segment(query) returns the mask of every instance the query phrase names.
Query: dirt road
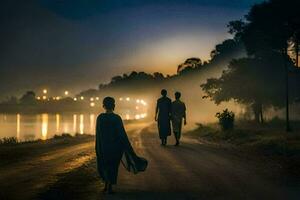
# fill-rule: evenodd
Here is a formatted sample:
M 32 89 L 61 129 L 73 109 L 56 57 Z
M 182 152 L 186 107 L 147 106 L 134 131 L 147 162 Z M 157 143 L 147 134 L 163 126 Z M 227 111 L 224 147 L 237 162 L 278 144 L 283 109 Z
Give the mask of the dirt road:
M 298 188 L 288 188 L 284 182 L 273 181 L 272 176 L 277 176 L 277 169 L 265 163 L 235 154 L 214 145 L 203 144 L 197 140 L 187 138 L 183 138 L 181 146 L 177 147 L 173 146 L 173 138 L 170 138 L 168 147 L 161 147 L 154 127 L 147 124 L 127 125 L 128 134 L 136 152 L 149 160 L 149 165 L 146 172 L 134 175 L 127 172 L 120 166 L 120 174 L 117 187 L 115 189 L 118 193 L 108 196 L 101 193 L 103 185 L 98 179 L 95 167 L 94 141 L 60 149 L 29 161 L 25 161 L 7 169 L 0 169 L 0 181 L 2 192 L 9 199 L 30 199 L 34 198 L 41 199 L 272 199 L 297 199 L 298 194 Z
M 183 138 L 183 144 L 179 147 L 173 146 L 174 141 L 171 136 L 169 140 L 169 146 L 165 147 L 160 146 L 157 138 L 155 126 L 150 128 L 144 129 L 142 133 L 136 132 L 131 138 L 138 153 L 149 159 L 149 166 L 147 172 L 135 176 L 128 174 L 125 170 L 121 168 L 121 174 L 119 184 L 116 189 L 119 193 L 111 197 L 105 197 L 105 199 L 283 199 L 289 194 L 285 187 L 274 183 L 269 179 L 273 174 L 278 172 L 274 169 L 267 169 L 265 163 L 257 163 L 257 160 L 250 160 L 239 155 L 230 153 L 230 152 L 218 147 L 200 143 L 199 141 L 188 138 Z

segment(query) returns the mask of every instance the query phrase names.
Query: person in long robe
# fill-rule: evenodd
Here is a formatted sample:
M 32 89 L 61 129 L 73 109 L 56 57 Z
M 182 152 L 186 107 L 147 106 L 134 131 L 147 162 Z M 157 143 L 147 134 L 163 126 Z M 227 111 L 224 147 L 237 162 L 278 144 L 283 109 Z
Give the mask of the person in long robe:
M 161 140 L 161 143 L 164 147 L 167 143 L 167 137 L 171 135 L 170 114 L 171 116 L 171 99 L 167 97 L 167 90 L 163 89 L 161 92 L 162 97 L 157 100 L 156 110 L 155 115 L 155 121 L 157 121 L 158 126 L 159 136 Z
M 176 92 L 175 95 L 175 101 L 172 102 L 171 111 L 171 115 L 172 127 L 176 142 L 175 146 L 177 146 L 181 143 L 180 142 L 182 127 L 182 123 L 183 121 L 185 126 L 186 124 L 186 108 L 185 103 L 180 100 L 181 94 L 180 92 Z
M 125 130 L 123 124 L 121 117 L 113 112 L 115 107 L 115 100 L 111 97 L 106 97 L 103 101 L 103 106 L 106 111 L 105 113 L 101 113 L 97 118 L 96 129 L 96 145 L 95 145 L 97 160 L 97 169 L 100 176 L 105 183 L 104 192 L 113 193 L 112 189 L 112 185 L 117 184 L 118 170 L 122 157 L 124 157 L 123 162 L 124 167 L 129 171 L 136 173 L 140 171 L 144 171 L 147 166 L 147 160 L 143 158 L 138 157 L 135 153 L 129 141 Z

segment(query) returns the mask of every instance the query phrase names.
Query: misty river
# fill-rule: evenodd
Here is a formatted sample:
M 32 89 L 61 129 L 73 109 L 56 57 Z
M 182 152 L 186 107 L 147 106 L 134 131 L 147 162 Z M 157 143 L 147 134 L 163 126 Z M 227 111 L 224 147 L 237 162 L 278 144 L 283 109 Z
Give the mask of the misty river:
M 97 114 L 93 113 L 71 114 L 55 114 L 45 113 L 43 114 L 0 114 L 0 125 L 1 129 L 0 134 L 0 138 L 9 137 L 16 137 L 18 140 L 23 141 L 42 139 L 43 140 L 51 138 L 55 135 L 59 135 L 63 133 L 68 133 L 72 135 L 85 133 L 88 134 L 94 134 Z M 131 116 L 128 114 L 124 114 L 123 119 L 134 119 L 138 120 L 147 116 L 146 112 L 141 114 L 136 114 L 135 116 Z

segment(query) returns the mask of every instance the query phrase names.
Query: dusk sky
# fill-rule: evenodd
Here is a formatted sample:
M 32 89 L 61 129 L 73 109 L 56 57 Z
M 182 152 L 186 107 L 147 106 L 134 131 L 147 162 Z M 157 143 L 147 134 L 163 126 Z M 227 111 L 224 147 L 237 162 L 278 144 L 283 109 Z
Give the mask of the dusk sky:
M 7 0 L 2 0 L 0 8 L 0 43 L 0 98 L 10 95 L 23 93 L 27 90 L 39 90 L 45 86 L 56 95 L 66 89 L 74 93 L 86 88 L 96 88 L 98 84 L 109 81 L 112 76 L 129 72 L 133 70 L 149 72 L 159 71 L 165 74 L 175 74 L 177 65 L 189 57 L 199 57 L 204 60 L 209 59 L 209 54 L 215 45 L 230 36 L 227 32 L 226 25 L 229 21 L 242 18 L 253 4 L 261 0 L 148 0 L 144 1 L 138 0 Z

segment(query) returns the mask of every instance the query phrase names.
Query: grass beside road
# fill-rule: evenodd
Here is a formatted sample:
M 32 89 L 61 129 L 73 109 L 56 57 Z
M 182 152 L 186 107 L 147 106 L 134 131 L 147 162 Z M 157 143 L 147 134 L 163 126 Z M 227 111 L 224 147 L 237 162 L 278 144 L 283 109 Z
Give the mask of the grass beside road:
M 55 135 L 53 138 L 45 140 L 39 140 L 20 142 L 13 138 L 6 138 L 1 140 L 0 145 L 0 167 L 13 163 L 45 153 L 46 153 L 52 150 L 56 150 L 57 148 L 70 146 L 94 140 L 94 136 L 86 134 L 76 134 L 74 137 L 69 134 L 63 134 L 61 135 Z
M 284 169 L 288 177 L 300 183 L 300 173 L 298 169 L 300 168 L 300 130 L 299 128 L 300 122 L 293 122 L 294 131 L 288 133 L 284 131 L 284 123 L 281 121 L 276 122 L 272 121 L 263 125 L 259 125 L 249 122 L 238 122 L 234 130 L 228 131 L 222 131 L 217 124 L 202 125 L 200 124 L 196 129 L 186 133 L 185 135 L 204 141 L 217 144 L 221 144 L 225 147 L 231 147 L 238 151 L 240 151 L 257 156 L 261 156 L 273 161 L 278 162 Z
M 227 144 L 231 144 L 237 147 L 254 150 L 265 155 L 286 155 L 291 156 L 300 154 L 300 131 L 288 133 L 282 130 L 275 129 L 267 125 L 259 127 L 258 125 L 248 126 L 249 125 L 240 124 L 233 130 L 227 131 L 223 131 L 215 124 L 205 125 L 199 124 L 198 128 L 186 133 L 186 135 L 213 142 L 222 142 Z

